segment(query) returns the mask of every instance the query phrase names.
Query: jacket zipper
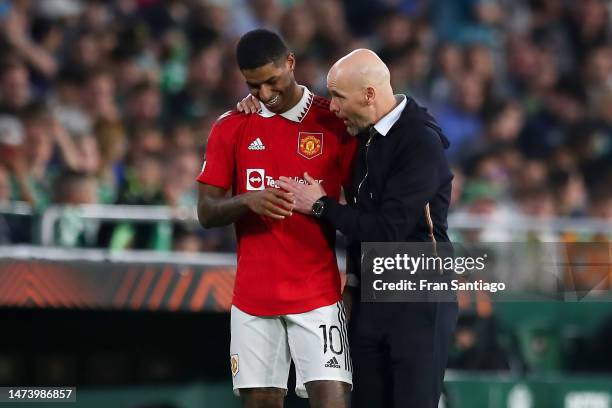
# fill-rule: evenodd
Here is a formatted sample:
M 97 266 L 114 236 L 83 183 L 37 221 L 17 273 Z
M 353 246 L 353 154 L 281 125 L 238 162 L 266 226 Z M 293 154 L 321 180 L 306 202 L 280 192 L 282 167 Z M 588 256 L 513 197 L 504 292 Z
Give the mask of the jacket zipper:
M 360 192 L 362 185 L 365 181 L 368 176 L 369 169 L 368 164 L 368 154 L 371 143 L 375 135 L 371 135 L 366 143 L 365 161 L 366 167 L 366 172 L 363 178 L 359 184 L 358 187 L 357 193 L 354 199 L 355 204 L 357 203 Z

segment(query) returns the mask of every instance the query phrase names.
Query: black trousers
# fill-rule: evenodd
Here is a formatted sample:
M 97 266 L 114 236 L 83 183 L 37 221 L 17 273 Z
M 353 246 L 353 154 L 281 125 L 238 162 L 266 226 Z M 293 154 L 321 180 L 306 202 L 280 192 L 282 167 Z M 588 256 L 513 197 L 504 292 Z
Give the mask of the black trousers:
M 437 408 L 441 392 L 448 353 L 456 325 L 458 311 L 457 302 L 431 303 L 354 303 L 349 324 L 349 338 L 354 369 L 353 380 L 352 408 Z

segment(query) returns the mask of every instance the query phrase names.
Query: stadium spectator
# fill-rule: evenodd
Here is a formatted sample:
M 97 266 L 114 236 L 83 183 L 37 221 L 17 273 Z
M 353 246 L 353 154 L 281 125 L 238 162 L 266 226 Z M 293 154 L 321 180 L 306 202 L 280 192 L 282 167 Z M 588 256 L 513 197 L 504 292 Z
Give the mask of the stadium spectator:
M 8 204 L 11 199 L 10 180 L 10 174 L 8 170 L 4 165 L 0 165 L 0 205 L 4 205 Z
M 208 44 L 204 45 L 200 48 L 193 51 L 189 61 L 188 68 L 187 79 L 182 91 L 169 97 L 167 104 L 168 115 L 174 118 L 192 120 L 202 116 L 206 112 L 210 110 L 217 102 L 217 91 L 222 80 L 223 68 L 223 49 L 219 43 L 211 39 Z
M 64 209 L 55 225 L 54 236 L 54 244 L 66 247 L 90 247 L 96 245 L 98 234 L 99 222 L 83 219 L 78 214 L 71 206 L 83 204 L 93 204 L 97 202 L 97 186 L 95 178 L 85 173 L 68 172 L 64 172 L 56 178 L 54 186 L 54 203 L 69 206 Z
M 9 204 L 11 199 L 10 186 L 10 174 L 7 168 L 0 164 L 0 208 L 5 207 Z M 6 216 L 0 213 L 0 245 L 4 245 L 11 244 L 13 241 L 12 233 L 11 232 L 11 228 Z
M 475 73 L 467 73 L 458 79 L 452 86 L 452 101 L 440 108 L 437 116 L 441 127 L 444 129 L 451 143 L 451 146 L 448 151 L 449 158 L 453 161 L 462 147 L 478 136 L 482 129 L 483 125 L 481 114 L 485 101 L 485 84 L 482 78 Z
M 117 198 L 119 188 L 125 180 L 125 157 L 127 152 L 128 144 L 124 129 L 121 122 L 111 122 L 103 120 L 98 122 L 94 128 L 94 131 L 100 156 L 100 163 L 97 175 L 100 183 L 100 202 L 106 204 L 113 204 Z
M 82 104 L 87 113 L 94 124 L 101 120 L 112 121 L 118 120 L 120 116 L 119 110 L 116 104 L 115 87 L 114 79 L 111 72 L 106 70 L 97 69 L 91 71 L 85 82 L 82 98 Z
M 506 351 L 502 349 L 497 340 L 498 330 L 496 323 L 495 318 L 491 316 L 483 317 L 475 313 L 466 313 L 459 317 L 455 334 L 453 347 L 450 353 L 448 367 L 454 369 L 489 371 L 507 371 L 510 367 L 510 358 Z
M 133 128 L 141 126 L 148 126 L 155 127 L 159 126 L 160 116 L 162 108 L 161 97 L 161 92 L 157 85 L 149 82 L 143 82 L 134 86 L 128 93 L 125 108 L 125 121 Z
M 30 101 L 32 97 L 32 92 L 29 73 L 25 64 L 17 57 L 9 54 L 4 56 L 0 62 L 0 110 L 4 113 L 18 114 Z

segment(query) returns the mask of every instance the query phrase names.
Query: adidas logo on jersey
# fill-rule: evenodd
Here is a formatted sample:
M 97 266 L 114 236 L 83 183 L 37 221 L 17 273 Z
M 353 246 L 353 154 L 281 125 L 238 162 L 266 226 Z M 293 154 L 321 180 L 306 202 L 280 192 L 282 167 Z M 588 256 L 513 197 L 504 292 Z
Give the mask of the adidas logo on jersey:
M 325 367 L 332 368 L 341 368 L 337 359 L 335 358 L 337 357 L 334 357 L 328 361 L 325 365 Z
M 265 146 L 262 142 L 258 136 L 248 147 L 248 150 L 255 151 L 265 150 Z

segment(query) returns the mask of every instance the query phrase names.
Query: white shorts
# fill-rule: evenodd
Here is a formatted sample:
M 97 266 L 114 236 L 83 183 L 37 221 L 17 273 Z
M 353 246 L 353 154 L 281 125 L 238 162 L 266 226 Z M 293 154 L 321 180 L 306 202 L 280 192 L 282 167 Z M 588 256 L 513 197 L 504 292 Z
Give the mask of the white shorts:
M 344 306 L 340 301 L 333 304 L 303 313 L 277 316 L 254 316 L 246 313 L 234 306 L 231 307 L 231 334 L 230 359 L 234 391 L 238 396 L 240 388 L 274 387 L 286 390 L 291 360 L 296 368 L 296 394 L 301 397 L 308 398 L 304 384 L 310 381 L 321 380 L 341 381 L 352 385 L 352 366 L 348 344 Z

